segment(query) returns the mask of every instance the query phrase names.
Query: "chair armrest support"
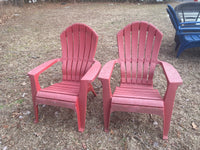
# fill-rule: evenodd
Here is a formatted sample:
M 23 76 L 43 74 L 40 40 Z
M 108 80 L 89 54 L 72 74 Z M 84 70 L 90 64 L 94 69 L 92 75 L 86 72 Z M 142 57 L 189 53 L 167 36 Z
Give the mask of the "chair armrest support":
M 40 74 L 50 67 L 54 64 L 58 62 L 59 60 L 60 62 L 60 58 L 55 59 L 51 60 L 50 60 L 38 66 L 29 72 L 28 73 L 29 76 L 31 81 L 32 95 L 33 96 L 35 95 L 37 91 L 39 91 L 41 87 L 40 86 L 38 79 Z
M 104 123 L 105 131 L 108 132 L 109 117 L 108 116 L 111 112 L 110 113 L 110 108 L 111 104 L 112 94 L 111 90 L 110 81 L 112 73 L 113 70 L 116 63 L 118 63 L 118 62 L 117 58 L 116 60 L 112 60 L 106 63 L 103 67 L 98 77 L 98 78 L 101 82 L 103 87 L 103 105 L 104 119 Z
M 107 112 L 110 110 L 108 109 L 111 104 L 112 93 L 111 90 L 110 83 L 110 79 L 112 74 L 113 68 L 114 70 L 114 65 L 119 61 L 117 60 L 113 60 L 108 62 L 107 62 L 103 67 L 98 77 L 98 78 L 101 82 L 103 87 L 103 99 L 104 111 L 104 115 L 109 113 L 111 112 Z
M 179 74 L 175 68 L 170 64 L 166 62 L 160 61 L 157 62 L 162 66 L 162 67 L 164 71 L 164 73 L 166 77 L 168 84 L 176 84 L 177 86 L 182 84 L 183 82 Z
M 77 113 L 79 117 L 77 118 L 81 119 L 79 118 L 84 118 L 81 123 L 82 124 L 84 125 L 82 127 L 79 123 L 78 127 L 79 125 L 79 131 L 83 132 L 82 131 L 84 130 L 85 126 L 86 109 L 87 107 L 87 99 L 88 87 L 89 83 L 93 82 L 97 76 L 101 68 L 101 64 L 97 61 L 95 60 L 92 66 L 91 67 L 81 79 L 80 84 L 80 89 L 79 100 L 77 104 L 78 106 L 78 111 Z
M 166 124 L 170 124 L 171 117 L 174 104 L 175 97 L 176 93 L 176 91 L 179 85 L 181 85 L 183 81 L 182 80 L 179 74 L 174 67 L 170 64 L 166 62 L 158 61 L 158 62 L 162 67 L 164 71 L 165 75 L 167 79 L 168 84 L 167 87 L 164 97 L 164 113 L 167 119 L 165 121 L 164 125 Z M 167 128 L 166 131 L 163 131 L 163 135 L 164 135 L 168 134 L 164 132 L 169 131 L 169 126 L 165 127 Z
M 97 61 L 95 60 L 92 66 L 91 67 L 81 79 L 81 81 L 87 81 L 89 83 L 93 82 L 97 76 L 101 68 L 101 64 Z
M 101 82 L 103 87 L 103 105 L 104 119 L 104 123 L 105 131 L 108 132 L 108 128 L 109 120 L 108 114 L 109 116 L 111 112 L 110 113 L 110 109 L 112 98 L 112 93 L 110 85 L 110 80 L 112 73 L 113 70 L 116 63 L 118 63 L 118 62 L 117 58 L 116 60 L 112 60 L 106 63 L 101 70 L 101 72 L 99 74 L 98 78 Z

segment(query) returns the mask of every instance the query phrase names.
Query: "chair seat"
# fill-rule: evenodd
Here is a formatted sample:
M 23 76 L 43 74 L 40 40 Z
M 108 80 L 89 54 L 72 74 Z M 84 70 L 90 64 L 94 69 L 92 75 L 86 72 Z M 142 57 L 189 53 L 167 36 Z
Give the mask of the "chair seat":
M 115 91 L 112 98 L 112 102 L 113 104 L 128 105 L 138 106 L 151 107 L 155 107 L 162 108 L 164 107 L 164 103 L 162 98 L 159 93 L 158 90 L 154 89 L 150 86 L 146 86 L 138 85 L 140 86 L 134 85 L 121 85 L 120 87 L 116 87 Z
M 38 93 L 37 91 L 36 100 L 39 100 L 37 101 L 44 100 L 42 101 L 49 99 L 47 100 L 58 101 L 69 102 L 76 103 L 77 99 L 78 99 L 80 86 L 80 82 L 62 81 L 62 82 L 54 84 L 50 86 L 40 90 Z

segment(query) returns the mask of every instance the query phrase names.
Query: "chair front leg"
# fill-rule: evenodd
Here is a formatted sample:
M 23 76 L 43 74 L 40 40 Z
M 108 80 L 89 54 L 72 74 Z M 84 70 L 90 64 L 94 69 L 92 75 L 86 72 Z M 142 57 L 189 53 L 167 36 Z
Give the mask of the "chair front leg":
M 85 128 L 86 111 L 87 109 L 87 98 L 88 86 L 88 82 L 86 81 L 81 81 L 80 93 L 77 107 L 77 112 L 78 126 L 78 130 L 81 132 L 83 132 Z
M 35 75 L 35 76 L 30 75 L 29 77 L 30 77 L 32 93 L 32 98 L 34 110 L 35 118 L 34 122 L 37 123 L 38 123 L 38 104 L 36 102 L 36 97 L 35 99 L 37 91 L 41 90 L 40 89 L 40 87 L 38 79 L 39 75 Z
M 171 118 L 174 104 L 175 97 L 177 88 L 178 88 L 178 85 L 176 84 L 169 84 L 167 88 L 167 90 L 165 94 L 164 101 L 164 111 L 163 126 L 163 139 L 168 139 L 168 133 L 169 131 Z
M 103 87 L 103 103 L 104 119 L 104 128 L 105 132 L 108 132 L 109 130 L 110 112 L 111 110 L 111 104 L 112 94 L 110 86 L 110 81 L 108 80 L 101 80 Z

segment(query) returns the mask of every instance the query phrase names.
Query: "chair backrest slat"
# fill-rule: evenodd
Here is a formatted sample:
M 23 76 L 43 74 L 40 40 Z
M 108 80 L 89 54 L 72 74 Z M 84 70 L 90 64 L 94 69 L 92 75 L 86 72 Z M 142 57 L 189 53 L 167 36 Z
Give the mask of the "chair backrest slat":
M 93 62 L 92 61 L 95 55 L 95 51 L 93 50 L 96 50 L 98 37 L 94 34 L 91 34 L 91 45 L 89 57 L 89 60 L 87 65 L 86 70 L 88 70 L 90 66 L 91 66 Z
M 85 42 L 86 44 L 85 34 L 86 30 L 84 26 L 80 26 L 80 34 L 79 32 L 80 35 L 79 36 L 80 40 L 79 38 L 80 45 L 79 49 L 81 49 L 79 53 L 78 61 L 77 72 L 78 79 L 80 79 L 81 72 L 82 62 L 84 58 Z
M 79 41 L 80 43 L 79 38 L 79 25 L 75 24 L 72 28 L 73 32 L 73 44 L 74 50 L 73 55 L 72 70 L 72 80 L 75 80 L 79 78 L 79 76 L 77 76 L 77 67 L 79 52 Z
M 148 82 L 149 68 L 149 63 L 151 59 L 152 53 L 153 44 L 154 42 L 154 38 L 156 30 L 154 27 L 150 26 L 149 25 L 148 34 L 146 46 L 146 50 L 144 62 L 144 66 L 143 79 L 143 83 L 147 83 Z
M 132 58 L 132 83 L 135 83 L 137 79 L 137 61 L 138 45 L 138 39 L 139 35 L 138 31 L 139 31 L 140 24 L 141 23 L 137 22 L 133 24 L 131 24 L 131 28 L 132 34 L 131 33 L 132 38 L 130 39 L 132 39 L 131 44 L 132 42 L 131 48 L 132 46 L 132 56 L 131 54 Z
M 96 50 L 98 38 L 97 34 L 89 27 L 83 24 L 74 24 L 66 29 L 66 30 L 62 32 L 60 38 L 61 38 L 62 52 L 62 62 L 63 80 L 70 80 L 79 81 L 85 73 L 90 67 L 93 63 L 94 61 L 94 57 Z
M 153 77 L 155 68 L 157 63 L 157 59 L 161 43 L 162 39 L 162 35 L 163 36 L 158 30 L 155 32 L 155 38 L 153 46 L 152 55 L 150 63 L 149 72 L 148 83 L 151 84 L 153 83 Z
M 131 25 L 129 25 L 124 31 L 124 42 L 126 43 L 125 46 L 125 55 L 126 61 L 125 61 L 127 73 L 127 82 L 130 83 L 131 83 L 131 41 L 130 37 L 132 36 L 130 36 L 131 30 Z
M 66 69 L 67 73 L 66 72 L 67 76 L 67 80 L 72 80 L 72 74 L 71 69 L 72 71 L 72 65 L 73 51 L 73 39 L 72 39 L 73 37 L 72 32 L 72 28 L 69 28 L 66 32 L 67 46 L 67 55 L 68 53 L 67 58 L 67 71 Z
M 139 43 L 138 58 L 138 66 L 137 79 L 137 83 L 141 83 L 143 78 L 143 65 L 145 52 L 146 40 L 148 25 L 148 24 L 144 22 L 145 23 L 140 24 L 140 28 L 139 32 L 140 34 L 138 43 Z
M 67 55 L 67 48 L 66 37 L 66 33 L 64 32 L 60 35 L 62 50 L 62 68 L 63 80 L 66 80 L 67 75 L 65 74 L 67 73 L 66 69 L 67 61 L 66 63 Z
M 153 82 L 153 76 L 154 72 L 157 62 L 158 53 L 160 48 L 162 37 L 162 33 L 152 25 L 146 22 L 134 22 L 123 29 L 117 34 L 119 57 L 121 68 L 121 82 L 124 83 L 148 84 L 152 84 Z
M 124 48 L 124 42 L 123 35 L 123 31 L 119 32 L 118 35 L 119 35 L 117 39 L 118 41 L 118 48 L 121 50 L 119 54 L 120 59 L 119 62 L 120 60 L 121 70 L 121 78 L 122 82 L 126 82 L 126 73 L 125 75 L 126 70 L 125 66 L 125 62 L 124 55 L 125 57 Z
M 89 60 L 89 56 L 91 48 L 91 33 L 92 35 L 91 31 L 86 28 L 85 39 L 85 45 L 84 49 L 85 49 L 84 53 L 83 60 L 81 68 L 81 75 L 79 76 L 83 76 L 84 72 L 85 73 L 88 60 Z

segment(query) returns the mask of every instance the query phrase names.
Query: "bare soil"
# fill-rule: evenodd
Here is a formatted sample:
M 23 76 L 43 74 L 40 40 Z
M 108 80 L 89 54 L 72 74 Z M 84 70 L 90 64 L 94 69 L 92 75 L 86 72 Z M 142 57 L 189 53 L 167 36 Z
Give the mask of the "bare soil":
M 195 150 L 199 150 L 200 132 L 200 59 L 200 48 L 188 49 L 181 54 L 179 59 L 176 59 L 174 36 L 175 32 L 166 12 L 166 4 L 150 4 L 116 3 L 78 3 L 74 4 L 68 3 L 64 5 L 58 4 L 43 4 L 28 6 L 10 11 L 6 14 L 3 10 L 4 15 L 13 16 L 3 20 L 1 15 L 2 22 L 0 26 L 0 149 L 69 149 L 109 149 L 138 150 L 142 149 Z M 111 115 L 110 129 L 110 133 L 104 133 L 103 128 L 102 87 L 100 82 L 96 79 L 93 85 L 98 97 L 94 97 L 92 93 L 88 93 L 86 128 L 83 133 L 79 133 L 77 129 L 77 122 L 75 113 L 71 110 L 57 107 L 43 105 L 39 107 L 39 124 L 33 124 L 34 114 L 32 104 L 30 83 L 27 72 L 42 63 L 53 58 L 61 57 L 61 46 L 59 36 L 62 31 L 68 26 L 78 22 L 87 24 L 96 31 L 99 36 L 99 40 L 95 58 L 103 65 L 108 61 L 118 57 L 116 37 L 117 32 L 126 25 L 135 21 L 146 21 L 151 23 L 164 33 L 164 35 L 159 55 L 159 59 L 171 63 L 177 70 L 180 74 L 184 83 L 177 91 L 171 123 L 169 135 L 169 140 L 162 140 L 162 119 L 157 116 L 150 116 L 146 114 L 115 112 Z M 45 87 L 56 82 L 61 81 L 61 64 L 59 63 L 43 73 L 40 77 L 41 86 Z M 166 88 L 166 80 L 160 67 L 157 67 L 155 74 L 154 85 L 164 95 Z M 119 67 L 116 67 L 112 77 L 112 91 L 119 82 L 120 78 Z M 170 3 L 174 6 L 179 3 Z

